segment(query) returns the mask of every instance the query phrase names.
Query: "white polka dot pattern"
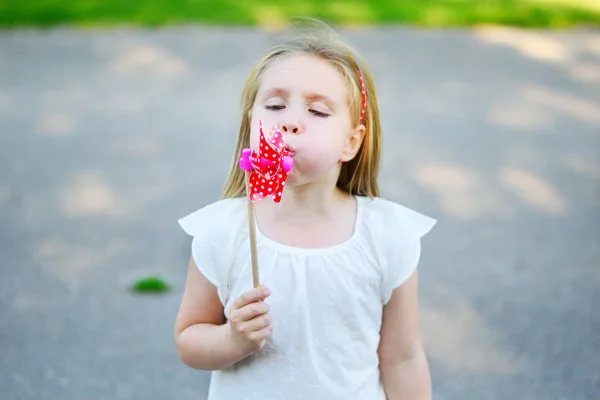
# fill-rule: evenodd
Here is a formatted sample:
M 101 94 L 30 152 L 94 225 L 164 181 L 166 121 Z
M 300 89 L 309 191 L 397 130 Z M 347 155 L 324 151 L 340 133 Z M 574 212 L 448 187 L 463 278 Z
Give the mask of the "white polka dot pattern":
M 256 201 L 271 196 L 276 203 L 280 203 L 287 175 L 282 166 L 282 158 L 290 154 L 285 148 L 285 144 L 281 133 L 277 127 L 273 127 L 271 131 L 268 140 L 264 135 L 261 121 L 260 126 L 260 133 L 259 148 L 258 155 L 254 150 L 249 158 L 254 170 L 249 175 L 250 201 Z
M 362 96 L 361 112 L 359 120 L 359 124 L 362 124 L 366 111 L 366 90 L 364 82 L 362 75 L 358 69 L 357 72 L 359 79 L 361 87 L 361 98 Z

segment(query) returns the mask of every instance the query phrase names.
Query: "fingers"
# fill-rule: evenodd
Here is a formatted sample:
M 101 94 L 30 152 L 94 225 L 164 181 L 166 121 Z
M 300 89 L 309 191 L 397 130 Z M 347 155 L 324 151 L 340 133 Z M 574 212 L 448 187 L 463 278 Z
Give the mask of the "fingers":
M 256 303 L 249 304 L 240 309 L 236 310 L 235 314 L 239 319 L 241 321 L 246 321 L 263 314 L 269 313 L 270 307 L 266 302 L 258 302 Z
M 232 309 L 240 309 L 248 304 L 257 302 L 262 300 L 270 295 L 270 290 L 264 287 L 259 287 L 250 290 L 237 298 L 232 305 Z
M 261 329 L 267 326 L 271 323 L 271 317 L 269 313 L 270 307 L 266 302 L 257 302 L 255 303 L 249 304 L 240 309 L 231 311 L 230 318 L 231 323 L 238 332 L 243 334 L 244 333 L 250 332 Z
M 250 332 L 264 328 L 271 322 L 271 318 L 269 314 L 270 307 L 266 302 L 261 301 L 262 297 L 270 294 L 266 288 L 255 288 L 243 294 L 234 301 L 230 310 L 230 321 L 239 333 Z
M 249 334 L 249 336 L 266 328 L 270 328 L 272 331 L 271 322 L 271 318 L 270 314 L 264 314 L 251 319 L 236 325 L 239 333 L 244 334 Z
M 252 342 L 259 343 L 258 347 L 261 348 L 264 343 L 265 340 L 270 336 L 273 329 L 269 326 L 257 331 L 251 332 L 247 334 L 248 339 L 252 341 Z
M 229 322 L 234 343 L 246 352 L 250 353 L 262 348 L 262 347 L 273 330 L 271 324 L 271 316 L 269 312 L 270 308 L 268 304 L 262 300 L 270 295 L 270 291 L 264 287 L 252 289 L 238 297 L 232 304 L 230 308 Z

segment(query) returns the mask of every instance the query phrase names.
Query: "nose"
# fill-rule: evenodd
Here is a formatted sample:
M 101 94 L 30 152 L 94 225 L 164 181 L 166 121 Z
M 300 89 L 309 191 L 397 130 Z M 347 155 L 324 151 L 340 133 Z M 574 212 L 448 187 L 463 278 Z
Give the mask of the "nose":
M 281 132 L 297 134 L 301 132 L 300 128 L 298 124 L 287 121 L 283 123 L 282 123 L 280 127 Z

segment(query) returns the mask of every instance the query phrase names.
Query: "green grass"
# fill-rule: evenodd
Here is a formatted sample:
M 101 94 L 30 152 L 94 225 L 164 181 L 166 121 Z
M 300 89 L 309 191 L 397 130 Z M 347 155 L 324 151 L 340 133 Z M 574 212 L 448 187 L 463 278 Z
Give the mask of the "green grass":
M 162 293 L 166 292 L 170 290 L 170 286 L 165 282 L 161 279 L 156 277 L 148 277 L 139 280 L 132 285 L 131 289 L 133 292 L 142 293 Z
M 331 23 L 345 26 L 400 23 L 423 26 L 456 26 L 460 27 L 484 24 L 491 24 L 533 27 L 565 28 L 577 25 L 589 25 L 600 26 L 600 0 L 368 0 L 213 0 L 146 0 L 142 1 L 126 0 L 0 0 L 0 27 L 36 26 L 47 27 L 56 25 L 101 26 L 123 25 L 154 26 L 196 23 L 226 25 L 243 25 L 273 27 L 281 27 L 293 16 L 312 16 Z

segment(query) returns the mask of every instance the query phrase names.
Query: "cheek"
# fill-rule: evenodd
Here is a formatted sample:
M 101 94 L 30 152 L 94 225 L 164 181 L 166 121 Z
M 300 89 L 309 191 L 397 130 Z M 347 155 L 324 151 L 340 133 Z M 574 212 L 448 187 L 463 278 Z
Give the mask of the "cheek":
M 313 145 L 302 149 L 301 156 L 298 157 L 296 161 L 300 170 L 307 172 L 313 172 L 324 171 L 336 166 L 341 156 L 341 151 L 338 143 L 331 143 L 321 142 L 320 145 Z
M 258 151 L 260 138 L 260 133 L 259 126 L 258 122 L 252 122 L 249 140 L 250 148 L 256 151 Z M 264 131 L 264 127 L 263 125 L 263 129 Z
M 258 132 L 251 131 L 249 141 L 250 148 L 256 151 L 258 150 L 259 144 L 259 136 Z

